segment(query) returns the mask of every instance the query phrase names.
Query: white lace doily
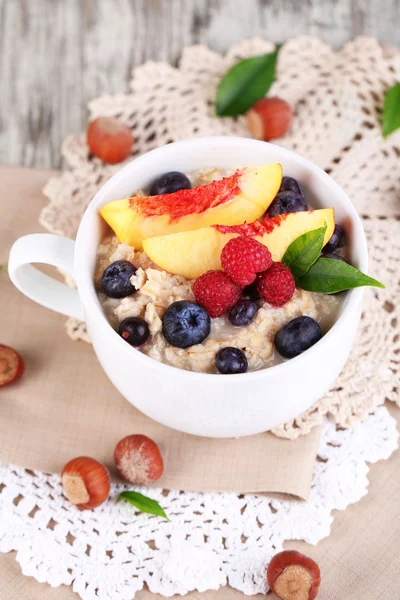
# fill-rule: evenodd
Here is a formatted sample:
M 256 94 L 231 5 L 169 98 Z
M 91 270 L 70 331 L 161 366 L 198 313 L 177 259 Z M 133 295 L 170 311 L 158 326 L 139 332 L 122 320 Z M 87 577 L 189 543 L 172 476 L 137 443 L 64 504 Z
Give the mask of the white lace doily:
M 0 552 L 18 551 L 16 557 L 24 574 L 54 586 L 69 585 L 85 600 L 132 600 L 134 594 L 146 584 L 151 591 L 166 596 L 219 588 L 227 584 L 249 595 L 268 591 L 264 570 L 272 556 L 281 549 L 284 540 L 299 539 L 314 545 L 329 534 L 333 509 L 343 510 L 367 494 L 368 464 L 387 459 L 396 448 L 398 436 L 395 421 L 384 407 L 378 407 L 367 418 L 352 429 L 343 430 L 327 419 L 324 423 L 309 502 L 278 500 L 271 497 L 240 496 L 229 494 L 164 492 L 160 489 L 141 490 L 157 500 L 165 509 L 171 520 L 170 524 L 158 518 L 135 514 L 132 505 L 114 502 L 115 497 L 124 487 L 113 484 L 110 499 L 96 511 L 79 511 L 63 497 L 59 476 L 27 471 L 6 466 L 0 467 Z
M 372 38 L 360 37 L 336 53 L 324 42 L 310 37 L 298 37 L 285 44 L 280 53 L 278 76 L 270 93 L 285 98 L 296 111 L 291 132 L 276 143 L 297 151 L 327 170 L 347 192 L 362 215 L 368 216 L 365 225 L 369 241 L 371 272 L 387 284 L 387 290 L 367 290 L 365 308 L 357 344 L 334 389 L 303 415 L 274 431 L 276 435 L 291 438 L 307 433 L 329 413 L 340 426 L 350 426 L 368 413 L 382 397 L 399 401 L 400 375 L 397 354 L 400 349 L 400 257 L 399 224 L 395 219 L 400 213 L 400 173 L 398 168 L 400 152 L 400 130 L 384 141 L 380 129 L 380 116 L 385 90 L 400 79 L 400 52 L 389 54 Z M 184 50 L 179 69 L 164 63 L 150 62 L 133 70 L 130 93 L 100 97 L 89 104 L 91 116 L 113 116 L 131 125 L 135 139 L 135 155 L 169 142 L 201 135 L 249 135 L 245 119 L 215 118 L 213 109 L 216 87 L 222 74 L 239 58 L 270 51 L 274 44 L 258 38 L 238 43 L 223 57 L 203 46 L 193 46 Z M 66 168 L 61 176 L 50 180 L 44 190 L 50 202 L 42 212 L 41 223 L 51 232 L 74 237 L 84 210 L 96 191 L 121 165 L 110 166 L 89 155 L 85 134 L 68 137 L 63 147 Z M 84 324 L 70 318 L 67 324 L 68 334 L 74 339 L 89 341 Z

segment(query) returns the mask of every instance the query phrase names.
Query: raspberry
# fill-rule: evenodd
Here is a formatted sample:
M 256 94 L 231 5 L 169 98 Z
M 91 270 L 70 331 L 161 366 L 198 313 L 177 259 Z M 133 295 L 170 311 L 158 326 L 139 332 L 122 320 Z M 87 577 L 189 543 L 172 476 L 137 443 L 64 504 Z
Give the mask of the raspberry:
M 221 316 L 225 312 L 231 309 L 238 301 L 241 295 L 241 290 L 223 271 L 213 271 L 209 271 L 200 276 L 195 282 L 193 286 L 193 290 L 196 300 L 208 313 L 213 318 Z
M 232 239 L 226 244 L 222 251 L 221 258 L 221 262 L 222 266 L 231 279 L 235 283 L 243 288 L 255 281 L 257 273 L 264 271 L 270 267 L 272 263 L 271 255 L 267 247 L 251 237 L 240 236 Z
M 282 263 L 278 262 L 274 262 L 270 268 L 259 276 L 257 283 L 257 290 L 261 298 L 273 306 L 278 307 L 282 306 L 292 298 L 295 290 L 295 281 L 289 268 Z

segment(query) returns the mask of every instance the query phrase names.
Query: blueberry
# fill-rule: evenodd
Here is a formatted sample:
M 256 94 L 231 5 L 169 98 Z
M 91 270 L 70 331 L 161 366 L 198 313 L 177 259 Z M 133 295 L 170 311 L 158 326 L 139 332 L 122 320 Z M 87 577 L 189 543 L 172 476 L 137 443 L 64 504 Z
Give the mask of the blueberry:
M 163 334 L 168 343 L 175 347 L 184 348 L 201 343 L 207 338 L 210 332 L 211 325 L 211 321 L 209 316 L 205 309 L 196 303 L 188 301 L 178 301 L 171 304 L 164 313 L 162 321 L 162 328 Z
M 260 297 L 257 290 L 257 280 L 251 284 L 246 286 L 243 290 L 242 292 L 243 296 L 249 298 L 254 301 L 258 301 Z
M 282 356 L 286 358 L 293 358 L 308 349 L 321 339 L 322 333 L 320 326 L 315 320 L 307 316 L 300 316 L 292 320 L 277 333 L 275 337 L 275 347 Z
M 123 298 L 133 294 L 137 290 L 130 281 L 130 278 L 136 273 L 136 268 L 129 261 L 123 260 L 119 260 L 109 265 L 104 271 L 101 282 L 102 291 L 108 296 L 112 298 Z
M 324 248 L 324 252 L 331 253 L 335 251 L 338 248 L 343 246 L 345 241 L 345 237 L 344 230 L 341 226 L 336 224 L 333 233 L 331 237 L 327 243 Z
M 258 308 L 256 302 L 255 302 L 248 298 L 241 298 L 237 303 L 230 311 L 228 315 L 228 318 L 231 324 L 237 327 L 245 326 L 251 323 L 256 313 Z
M 145 344 L 148 339 L 150 334 L 148 325 L 145 320 L 139 317 L 128 317 L 120 323 L 118 331 L 122 338 L 126 341 L 131 345 L 135 347 Z
M 191 189 L 191 185 L 190 181 L 186 175 L 182 173 L 173 171 L 164 174 L 154 181 L 151 187 L 150 192 L 151 196 L 164 194 L 168 194 L 184 189 Z
M 215 362 L 217 370 L 222 374 L 230 374 L 245 373 L 248 368 L 248 362 L 246 356 L 242 350 L 234 347 L 224 347 L 217 352 Z
M 303 194 L 288 190 L 290 191 L 279 191 L 267 211 L 267 215 L 271 218 L 278 215 L 283 214 L 307 211 L 308 206 Z
M 285 176 L 282 179 L 282 180 L 279 192 L 286 191 L 290 191 L 294 192 L 303 196 L 303 193 L 297 180 L 291 177 Z
M 336 253 L 332 252 L 324 252 L 321 256 L 321 258 L 326 258 L 339 260 L 345 262 L 347 262 L 343 257 Z

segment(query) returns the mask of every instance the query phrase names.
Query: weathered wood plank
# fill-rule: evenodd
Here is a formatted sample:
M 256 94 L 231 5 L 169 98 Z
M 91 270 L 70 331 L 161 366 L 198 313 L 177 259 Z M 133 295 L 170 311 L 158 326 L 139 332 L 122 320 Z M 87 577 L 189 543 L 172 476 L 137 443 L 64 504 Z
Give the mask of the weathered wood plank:
M 400 0 L 385 0 L 384 7 L 374 0 L 72 0 L 0 0 L 0 162 L 40 167 L 59 166 L 59 146 L 67 134 L 81 130 L 86 122 L 86 101 L 102 93 L 111 93 L 126 89 L 132 67 L 150 59 L 177 62 L 183 46 L 195 43 L 204 43 L 219 51 L 225 51 L 232 43 L 257 34 L 279 42 L 295 35 L 307 33 L 319 36 L 337 48 L 358 34 L 374 35 L 385 44 L 399 45 Z

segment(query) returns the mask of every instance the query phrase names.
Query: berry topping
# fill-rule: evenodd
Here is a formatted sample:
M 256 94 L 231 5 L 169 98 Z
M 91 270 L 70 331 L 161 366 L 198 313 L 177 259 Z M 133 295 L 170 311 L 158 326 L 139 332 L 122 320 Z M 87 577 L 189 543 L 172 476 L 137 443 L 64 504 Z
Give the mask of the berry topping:
M 284 176 L 282 179 L 281 185 L 279 191 L 279 192 L 286 191 L 291 191 L 296 193 L 297 194 L 304 195 L 299 184 L 296 179 L 292 178 L 293 177 Z
M 244 297 L 249 298 L 254 301 L 256 301 L 260 299 L 257 289 L 257 284 L 255 280 L 253 283 L 247 286 L 243 289 L 242 294 Z
M 272 263 L 271 255 L 267 247 L 256 240 L 249 237 L 242 236 L 231 239 L 224 247 L 221 254 L 221 263 L 223 268 L 229 276 L 235 283 L 243 288 L 255 281 L 257 273 L 264 271 L 270 267 Z
M 274 97 L 272 98 L 263 98 L 255 102 L 247 113 L 247 121 L 248 127 L 252 135 L 257 139 L 266 141 L 283 136 L 290 128 L 293 116 L 293 112 L 289 104 L 285 101 L 279 98 Z
M 148 325 L 145 320 L 139 317 L 128 317 L 120 323 L 118 332 L 121 337 L 132 346 L 137 347 L 141 346 L 146 343 L 148 339 L 150 334 Z
M 106 163 L 115 164 L 121 162 L 130 156 L 134 140 L 130 128 L 113 118 L 101 117 L 89 123 L 87 131 L 87 142 L 91 153 L 99 158 Z
M 24 372 L 24 362 L 20 355 L 13 349 L 4 345 L 0 345 L 0 388 L 12 383 L 21 377 Z
M 257 289 L 261 298 L 273 306 L 278 307 L 282 306 L 292 298 L 295 290 L 295 281 L 289 268 L 282 263 L 276 261 L 267 271 L 261 274 L 257 280 Z
M 226 347 L 219 350 L 216 355 L 216 360 L 215 362 L 217 370 L 222 374 L 230 374 L 245 373 L 248 368 L 248 362 L 246 356 L 242 350 L 232 347 Z
M 175 347 L 184 348 L 201 343 L 207 338 L 210 332 L 211 324 L 210 318 L 205 309 L 201 306 L 193 302 L 183 300 L 175 302 L 168 307 L 164 314 L 162 321 L 162 328 L 163 334 L 168 343 Z
M 324 252 L 321 256 L 321 258 L 326 258 L 338 260 L 345 262 L 347 262 L 343 257 L 338 254 L 334 252 Z
M 238 303 L 229 311 L 228 318 L 231 324 L 237 327 L 240 327 L 248 325 L 252 322 L 258 310 L 257 303 L 248 298 L 243 298 L 238 301 Z
M 101 282 L 102 291 L 109 297 L 117 299 L 126 297 L 135 293 L 136 289 L 129 280 L 136 273 L 136 269 L 133 264 L 125 260 L 119 260 L 109 265 L 104 271 Z
M 199 277 L 195 282 L 193 286 L 193 291 L 196 300 L 201 306 L 205 308 L 209 315 L 214 318 L 220 316 L 232 308 L 239 300 L 241 293 L 240 288 L 224 273 L 220 271 L 208 271 Z
M 292 320 L 277 333 L 275 337 L 275 347 L 282 356 L 286 358 L 293 358 L 308 349 L 321 339 L 322 333 L 320 326 L 315 320 L 307 316 L 301 316 Z
M 332 253 L 338 248 L 343 246 L 345 241 L 345 236 L 344 229 L 339 225 L 335 223 L 335 227 L 331 237 L 327 243 L 324 248 L 324 253 Z
M 173 193 L 185 189 L 191 189 L 191 183 L 187 176 L 181 172 L 177 172 L 173 171 L 164 174 L 154 181 L 151 187 L 150 192 L 151 196 L 161 195 Z
M 300 193 L 288 190 L 286 191 L 280 191 L 271 204 L 267 211 L 267 215 L 271 218 L 281 214 L 285 214 L 306 211 L 308 210 L 307 202 L 301 192 Z

